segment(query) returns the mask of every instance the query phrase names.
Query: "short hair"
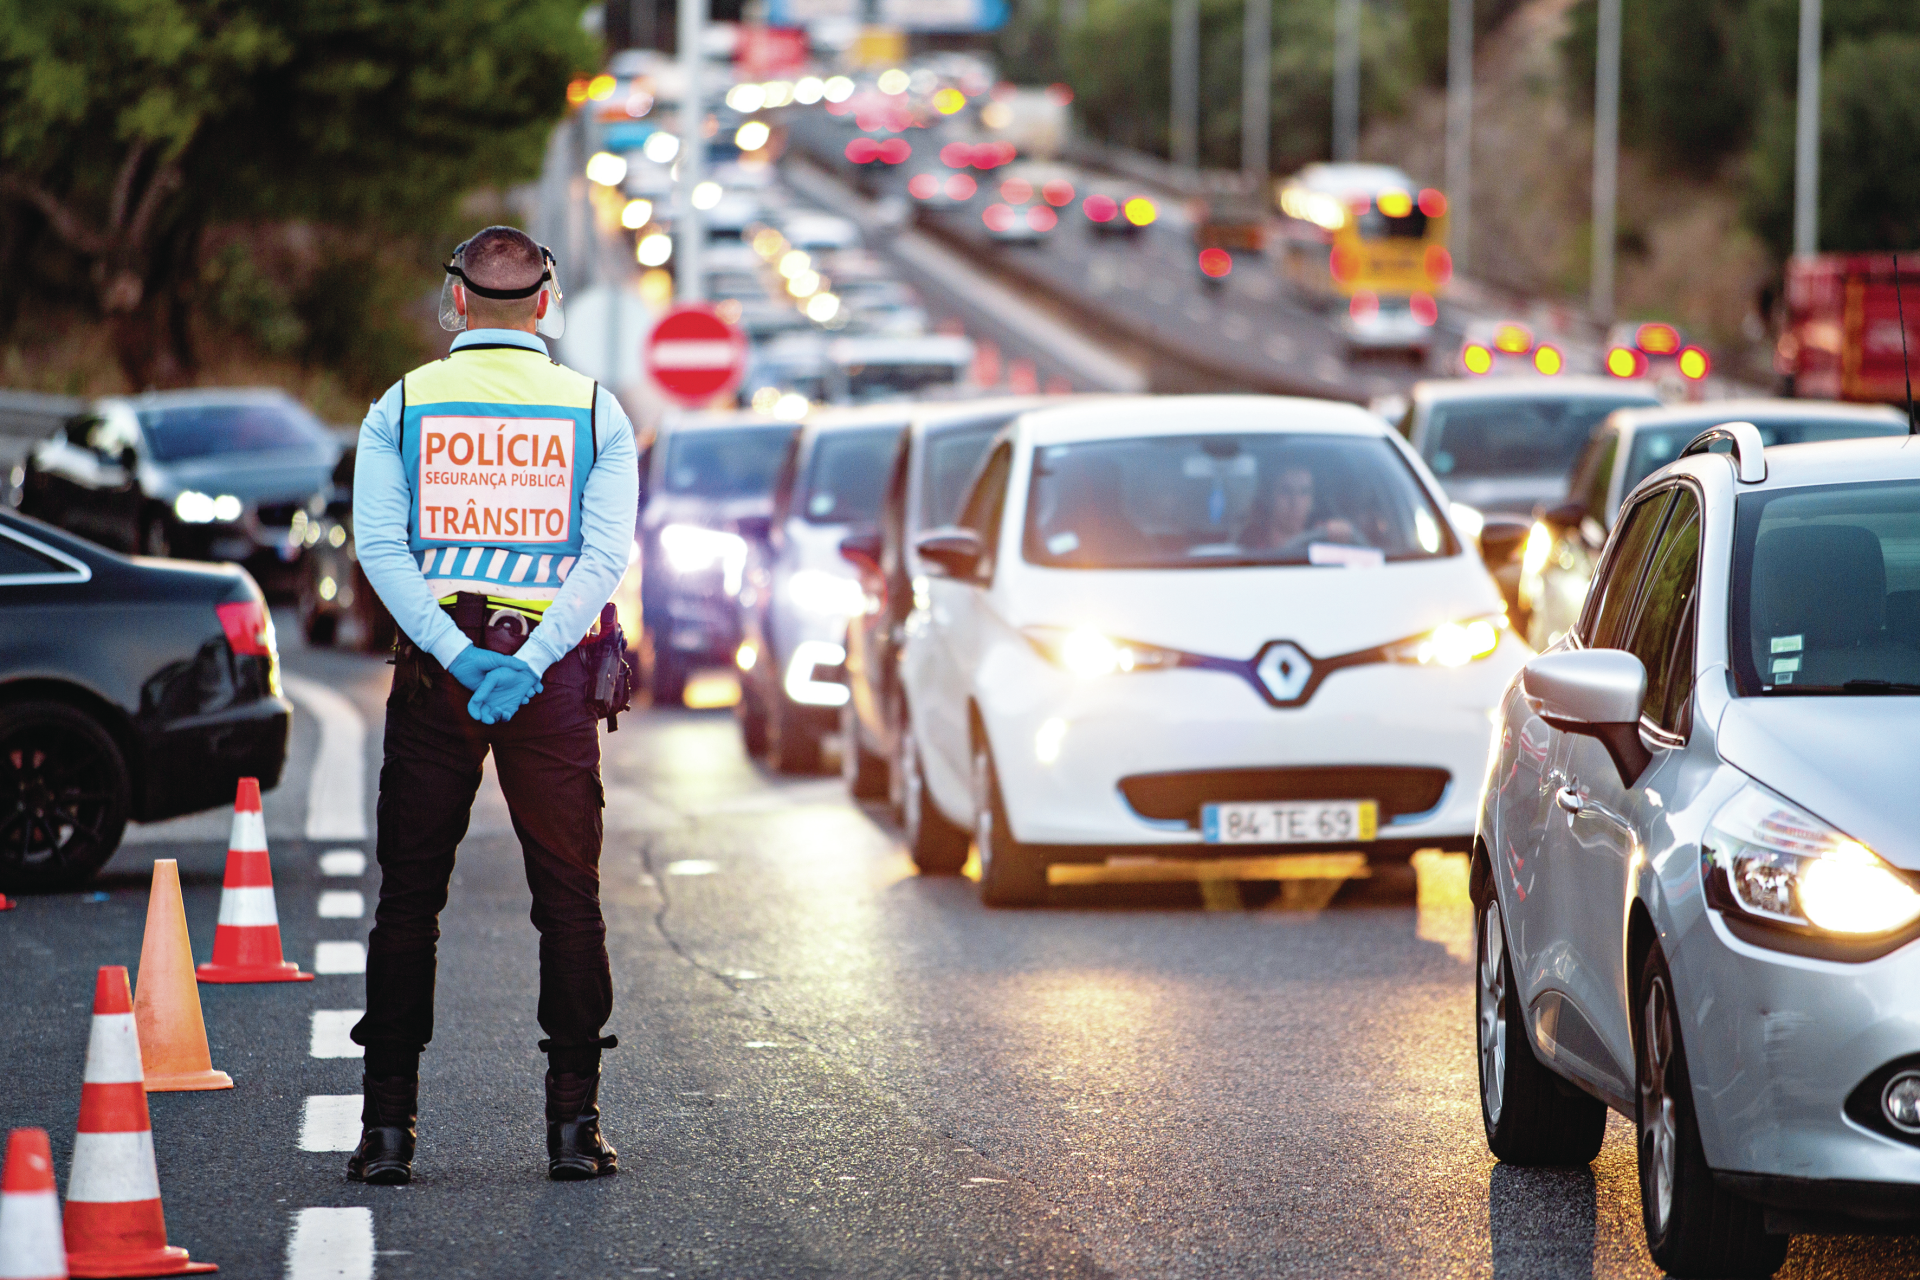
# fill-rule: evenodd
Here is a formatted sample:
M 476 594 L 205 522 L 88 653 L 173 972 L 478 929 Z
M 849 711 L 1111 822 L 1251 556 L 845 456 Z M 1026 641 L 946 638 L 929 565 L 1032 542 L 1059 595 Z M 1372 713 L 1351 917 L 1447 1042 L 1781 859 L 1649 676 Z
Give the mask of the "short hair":
M 538 283 L 544 270 L 544 259 L 540 246 L 524 232 L 508 226 L 491 226 L 474 235 L 465 246 L 462 268 L 470 283 L 481 288 L 508 290 L 526 289 Z M 505 322 L 509 326 L 521 325 L 532 319 L 536 306 L 537 292 L 523 299 L 488 299 L 468 290 L 468 323 L 473 327 L 499 327 L 493 322 Z

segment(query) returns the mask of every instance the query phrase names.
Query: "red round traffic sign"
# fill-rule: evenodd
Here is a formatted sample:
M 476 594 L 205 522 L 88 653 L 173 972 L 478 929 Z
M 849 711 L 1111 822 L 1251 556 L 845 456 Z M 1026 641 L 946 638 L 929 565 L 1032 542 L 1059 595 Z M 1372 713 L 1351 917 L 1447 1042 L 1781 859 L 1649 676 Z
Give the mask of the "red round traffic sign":
M 687 405 L 700 405 L 734 386 L 744 373 L 747 349 L 743 335 L 706 304 L 691 303 L 676 306 L 657 322 L 644 344 L 643 355 L 647 370 L 665 393 Z

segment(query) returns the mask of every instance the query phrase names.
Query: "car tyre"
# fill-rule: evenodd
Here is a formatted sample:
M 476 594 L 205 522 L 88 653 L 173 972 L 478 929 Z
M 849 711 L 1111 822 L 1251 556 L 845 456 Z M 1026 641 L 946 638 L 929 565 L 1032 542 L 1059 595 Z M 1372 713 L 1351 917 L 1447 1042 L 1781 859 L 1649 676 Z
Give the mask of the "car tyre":
M 858 800 L 885 800 L 890 793 L 887 764 L 883 758 L 867 750 L 861 740 L 858 715 L 850 701 L 841 710 L 842 769 L 850 794 Z
M 807 774 L 820 772 L 823 743 L 818 731 L 799 722 L 800 718 L 794 705 L 784 694 L 776 692 L 772 698 L 767 719 L 768 761 L 776 771 L 786 774 Z
M 89 881 L 117 850 L 129 815 L 132 791 L 129 773 L 119 745 L 103 726 L 80 709 L 62 702 L 30 701 L 0 708 L 0 891 L 30 892 L 74 889 Z
M 167 558 L 173 555 L 171 536 L 165 515 L 156 511 L 148 516 L 141 527 L 139 554 L 152 557 Z
M 1017 840 L 1013 835 L 990 749 L 983 740 L 975 744 L 973 767 L 975 806 L 975 843 L 979 853 L 981 899 L 986 906 L 1011 907 L 1035 905 L 1043 901 L 1047 890 L 1047 863 L 1034 847 Z
M 921 875 L 956 876 L 965 867 L 971 837 L 966 830 L 948 820 L 940 811 L 927 789 L 919 760 L 919 751 L 910 725 L 902 718 L 897 766 L 893 772 L 898 781 L 900 822 L 912 858 Z
M 1539 1061 L 1531 1046 L 1504 932 L 1504 921 L 1497 895 L 1490 893 L 1478 909 L 1476 923 L 1476 1025 L 1481 1106 L 1488 1147 L 1500 1161 L 1520 1166 L 1573 1166 L 1591 1163 L 1604 1141 L 1606 1105 L 1559 1078 Z
M 1638 1161 L 1644 1223 L 1649 1251 L 1657 1264 L 1676 1277 L 1770 1277 L 1783 1262 L 1790 1237 L 1765 1231 L 1763 1208 L 1720 1190 L 1707 1164 L 1697 1122 L 1670 971 L 1657 944 L 1650 947 L 1639 974 L 1634 1005 Z

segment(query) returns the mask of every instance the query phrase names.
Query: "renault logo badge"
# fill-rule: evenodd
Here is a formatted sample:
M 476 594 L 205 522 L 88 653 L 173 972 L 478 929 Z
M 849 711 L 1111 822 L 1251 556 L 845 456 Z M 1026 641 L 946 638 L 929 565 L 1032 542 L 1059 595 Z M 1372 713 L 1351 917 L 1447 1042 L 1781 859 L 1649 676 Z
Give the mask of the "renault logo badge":
M 1290 642 L 1275 642 L 1265 648 L 1255 662 L 1255 673 L 1274 701 L 1284 703 L 1296 701 L 1305 690 L 1313 674 L 1312 660 L 1300 649 Z

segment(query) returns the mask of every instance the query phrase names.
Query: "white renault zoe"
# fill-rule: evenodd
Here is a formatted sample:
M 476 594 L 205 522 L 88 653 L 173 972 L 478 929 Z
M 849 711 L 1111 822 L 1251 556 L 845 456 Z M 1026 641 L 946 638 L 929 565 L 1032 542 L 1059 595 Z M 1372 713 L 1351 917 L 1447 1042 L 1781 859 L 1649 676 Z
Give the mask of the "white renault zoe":
M 1343 403 L 1264 397 L 1136 397 L 1033 411 L 1014 420 L 988 453 L 956 525 L 920 535 L 915 544 L 930 574 L 918 583 L 903 658 L 918 839 L 949 842 L 970 831 L 978 848 L 983 899 L 999 906 L 1043 897 L 1051 863 L 1343 852 L 1402 859 L 1421 847 L 1470 848 L 1493 708 L 1530 649 L 1508 630 L 1499 593 L 1472 547 L 1450 526 L 1444 494 L 1415 453 L 1377 417 Z

